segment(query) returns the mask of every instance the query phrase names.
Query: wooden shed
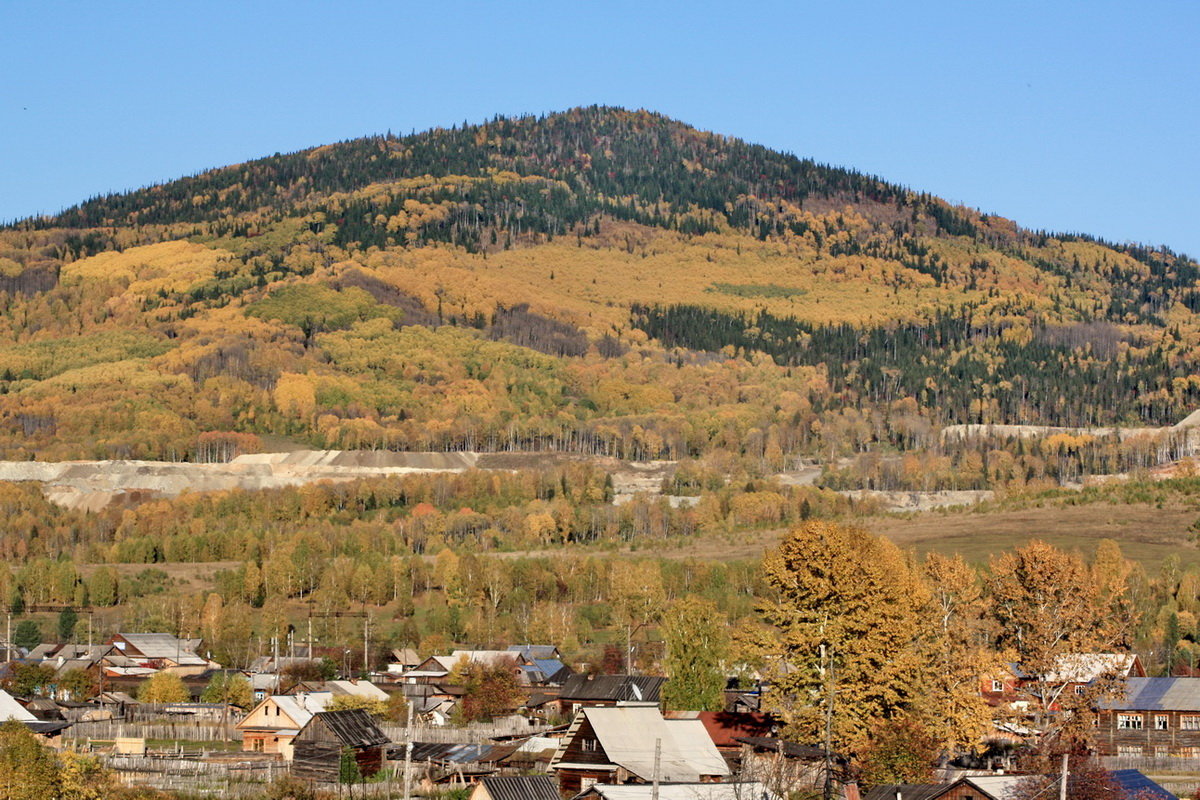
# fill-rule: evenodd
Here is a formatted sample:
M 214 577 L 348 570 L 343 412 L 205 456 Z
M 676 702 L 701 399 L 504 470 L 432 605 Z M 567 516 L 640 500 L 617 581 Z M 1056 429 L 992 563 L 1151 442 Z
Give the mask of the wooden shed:
M 293 741 L 292 774 L 302 779 L 329 782 L 338 782 L 343 750 L 352 750 L 359 769 L 364 778 L 373 775 L 382 768 L 388 738 L 365 710 L 359 709 L 317 712 L 303 727 Z

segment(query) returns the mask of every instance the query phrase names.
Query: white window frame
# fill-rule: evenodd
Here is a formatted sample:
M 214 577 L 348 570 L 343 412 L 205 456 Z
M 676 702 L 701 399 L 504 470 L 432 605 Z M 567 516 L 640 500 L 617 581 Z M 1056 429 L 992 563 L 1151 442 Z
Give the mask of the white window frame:
M 1000 693 L 1004 691 L 1004 685 L 1001 680 L 993 679 L 991 682 L 992 689 L 991 689 L 993 693 Z
M 1200 731 L 1200 716 L 1196 715 L 1181 715 L 1179 723 L 1179 729 L 1186 731 Z
M 1117 730 L 1143 730 L 1145 721 L 1143 713 L 1133 714 L 1119 713 L 1117 716 Z
M 1154 730 L 1159 731 L 1165 731 L 1170 729 L 1170 719 L 1169 715 L 1163 714 L 1156 714 L 1154 717 Z

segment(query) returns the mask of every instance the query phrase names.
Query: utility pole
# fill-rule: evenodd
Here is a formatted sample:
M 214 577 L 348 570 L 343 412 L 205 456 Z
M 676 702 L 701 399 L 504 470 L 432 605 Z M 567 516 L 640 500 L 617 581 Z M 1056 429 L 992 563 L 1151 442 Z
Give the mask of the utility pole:
M 1059 796 L 1060 800 L 1066 800 L 1067 796 L 1068 769 L 1069 753 L 1063 753 L 1062 760 L 1062 766 L 1059 791 Z
M 369 641 L 368 637 L 369 623 L 369 615 L 365 615 L 363 627 L 364 655 L 363 667 L 364 677 L 369 680 L 370 676 L 369 663 Z
M 413 748 L 413 735 L 412 731 L 413 721 L 413 702 L 411 698 L 408 704 L 406 737 L 407 741 L 405 751 L 404 782 L 404 800 L 410 800 L 411 776 L 411 767 Z
M 274 683 L 274 694 L 278 694 L 280 685 L 279 649 L 278 636 L 276 635 L 272 637 L 273 653 L 273 665 L 275 674 Z
M 661 738 L 656 738 L 652 786 L 652 800 L 659 800 L 660 765 L 661 761 L 661 748 L 662 742 Z

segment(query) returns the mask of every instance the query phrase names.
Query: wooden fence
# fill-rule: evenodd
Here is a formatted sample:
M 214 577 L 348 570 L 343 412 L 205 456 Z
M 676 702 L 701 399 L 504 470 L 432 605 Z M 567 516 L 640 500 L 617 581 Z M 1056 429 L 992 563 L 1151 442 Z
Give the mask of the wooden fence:
M 414 725 L 412 729 L 412 740 L 433 743 L 456 743 L 469 744 L 480 743 L 492 738 L 525 735 L 534 735 L 548 728 L 544 726 L 532 726 L 520 721 L 520 723 L 499 723 L 495 724 L 475 723 L 463 727 L 443 726 Z M 403 725 L 384 723 L 380 727 L 392 742 L 408 742 L 408 729 Z
M 211 721 L 177 720 L 149 722 L 130 722 L 119 720 L 104 720 L 74 723 L 64 734 L 67 738 L 81 739 L 112 740 L 119 737 L 131 737 L 151 739 L 198 741 L 241 741 L 241 736 L 232 723 L 226 724 Z

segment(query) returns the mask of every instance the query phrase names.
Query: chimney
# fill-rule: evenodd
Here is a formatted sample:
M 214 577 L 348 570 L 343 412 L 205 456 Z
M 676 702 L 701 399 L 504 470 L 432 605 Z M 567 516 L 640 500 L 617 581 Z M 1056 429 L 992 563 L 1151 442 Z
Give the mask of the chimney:
M 861 800 L 859 789 L 856 782 L 848 782 L 843 785 L 843 800 Z

